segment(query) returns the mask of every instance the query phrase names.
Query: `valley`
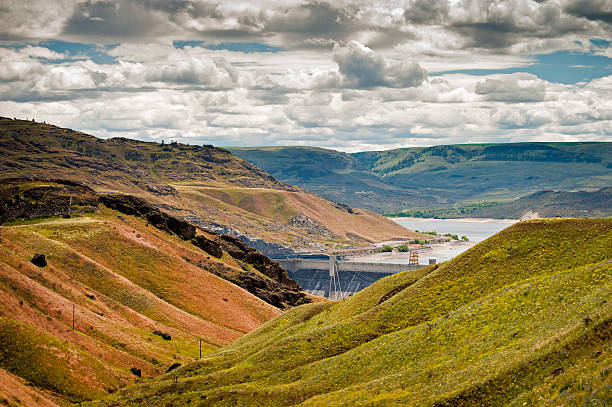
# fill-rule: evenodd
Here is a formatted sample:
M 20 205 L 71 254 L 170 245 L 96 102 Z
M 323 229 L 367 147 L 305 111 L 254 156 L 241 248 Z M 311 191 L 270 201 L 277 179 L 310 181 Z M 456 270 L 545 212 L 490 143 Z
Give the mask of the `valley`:
M 348 155 L 321 149 L 278 150 L 289 160 L 293 154 L 304 163 L 286 169 L 298 181 L 311 171 L 337 195 L 320 196 L 288 183 L 218 147 L 149 143 L 121 138 L 103 139 L 51 125 L 4 118 L 0 120 L 0 171 L 0 343 L 0 402 L 10 406 L 253 405 L 463 405 L 593 405 L 610 400 L 611 289 L 612 227 L 611 219 L 531 219 L 489 231 L 463 229 L 475 242 L 461 242 L 457 229 L 434 229 L 431 220 L 402 218 L 394 220 L 346 204 L 369 202 L 393 206 L 409 200 L 431 210 L 443 210 L 440 192 L 386 179 L 407 179 L 397 167 L 382 165 L 387 155 Z M 576 162 L 587 167 L 585 178 L 569 182 L 590 184 L 591 192 L 540 192 L 497 207 L 515 215 L 540 204 L 542 216 L 552 216 L 567 207 L 594 216 L 606 216 L 609 190 L 595 187 L 608 181 L 608 173 L 598 169 L 607 158 L 605 148 L 589 156 L 589 146 L 552 146 L 542 158 L 530 150 L 513 157 L 518 162 Z M 359 260 L 358 255 L 387 256 L 391 244 L 421 254 L 421 265 L 387 264 Z M 467 250 L 428 265 L 426 240 L 470 245 Z M 340 256 L 334 267 L 340 291 L 331 291 L 329 258 L 311 262 L 313 271 L 299 268 L 295 256 Z M 469 154 L 489 165 L 487 157 L 498 165 L 506 152 L 480 146 Z M 496 185 L 484 191 L 448 193 L 458 203 L 498 194 Z M 480 205 L 471 213 L 493 217 L 496 206 Z M 439 150 L 424 149 L 406 157 L 438 157 Z M 357 188 L 372 186 L 371 201 L 361 201 Z M 335 154 L 328 167 L 319 164 L 329 154 Z M 347 176 L 353 180 L 351 188 L 342 189 Z M 322 156 L 309 162 L 312 151 Z M 503 197 L 524 191 L 518 187 Z M 283 173 L 284 160 L 275 171 Z
M 612 143 L 508 143 L 504 144 L 470 144 L 407 148 L 383 151 L 369 151 L 349 154 L 338 151 L 307 147 L 272 147 L 230 148 L 234 154 L 260 167 L 279 179 L 337 201 L 391 215 L 399 215 L 403 212 L 410 216 L 455 218 L 468 217 L 520 218 L 526 211 L 540 212 L 546 217 L 562 216 L 593 217 L 612 216 L 612 209 L 606 188 L 612 185 Z M 565 197 L 561 201 L 540 191 L 557 191 Z M 534 194 L 531 198 L 519 199 Z
M 604 404 L 610 400 L 610 346 L 612 338 L 610 296 L 611 292 L 612 222 L 608 220 L 544 219 L 517 223 L 450 261 L 386 277 L 344 301 L 316 303 L 292 309 L 216 353 L 148 382 L 125 389 L 91 406 L 122 406 L 139 405 L 146 400 L 151 406 L 196 403 L 202 405 L 369 405 L 430 405 L 495 406 Z

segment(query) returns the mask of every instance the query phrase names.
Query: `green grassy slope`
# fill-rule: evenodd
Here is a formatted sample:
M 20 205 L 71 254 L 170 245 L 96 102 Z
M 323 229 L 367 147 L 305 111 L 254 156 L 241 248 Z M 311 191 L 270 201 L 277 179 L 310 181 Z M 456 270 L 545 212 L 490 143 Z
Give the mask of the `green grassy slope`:
M 562 405 L 601 405 L 611 400 L 610 347 L 612 340 L 612 220 L 549 219 L 518 223 L 478 245 L 449 262 L 385 278 L 352 297 L 336 303 L 316 303 L 298 307 L 278 317 L 219 351 L 157 379 L 126 389 L 95 405 L 137 405 L 145 400 L 151 405 L 321 405 L 437 405 L 441 406 L 522 405 L 546 405 L 549 401 Z
M 612 188 L 603 188 L 592 192 L 586 191 L 569 192 L 565 191 L 543 191 L 523 197 L 512 202 L 477 208 L 469 213 L 470 217 L 500 218 L 519 218 L 529 211 L 538 213 L 539 217 L 612 217 Z
M 264 169 L 276 178 L 336 201 L 356 207 L 380 211 L 385 211 L 391 208 L 403 207 L 405 202 L 411 202 L 411 206 L 424 205 L 435 202 L 434 198 L 424 191 L 408 190 L 394 186 L 383 181 L 379 176 L 368 169 L 350 154 L 322 148 L 304 147 L 278 147 L 244 148 L 231 147 L 227 149 L 237 156 L 259 167 Z
M 257 165 L 278 178 L 335 200 L 385 213 L 398 211 L 408 208 L 422 208 L 460 206 L 485 200 L 494 201 L 508 201 L 543 190 L 558 190 L 595 189 L 612 185 L 612 143 L 512 143 L 500 144 L 457 145 L 409 148 L 348 154 L 319 148 L 297 147 L 231 148 L 234 154 Z

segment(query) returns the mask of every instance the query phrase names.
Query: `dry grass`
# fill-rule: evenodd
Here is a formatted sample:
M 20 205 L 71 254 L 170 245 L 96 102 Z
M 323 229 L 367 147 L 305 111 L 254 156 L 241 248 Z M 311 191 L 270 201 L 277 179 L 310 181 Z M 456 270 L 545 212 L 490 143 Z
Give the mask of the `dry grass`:
M 75 401 L 96 397 L 134 382 L 137 378 L 128 371 L 132 367 L 141 369 L 143 376 L 150 377 L 162 373 L 172 362 L 186 363 L 198 357 L 201 337 L 203 355 L 232 341 L 277 315 L 280 311 L 240 288 L 204 270 L 200 265 L 214 262 L 230 269 L 234 266 L 212 258 L 189 243 L 149 226 L 141 219 L 123 215 L 121 220 L 116 212 L 104 209 L 96 213 L 70 219 L 50 218 L 2 227 L 0 249 L 0 315 L 15 333 L 24 332 L 28 335 L 12 335 L 18 345 L 6 354 L 13 358 L 24 354 L 23 342 L 37 348 L 47 348 L 53 344 L 53 353 L 37 356 L 26 364 L 15 363 L 0 357 L 0 367 L 26 378 L 37 387 L 58 392 L 63 389 L 62 397 Z M 45 253 L 48 266 L 40 269 L 29 262 L 34 253 Z M 17 367 L 21 365 L 26 366 L 42 380 L 35 381 Z M 172 340 L 167 342 L 153 333 L 154 329 L 171 334 Z M 76 332 L 72 331 L 72 308 L 74 304 L 76 319 Z M 59 369 L 68 360 L 80 368 Z

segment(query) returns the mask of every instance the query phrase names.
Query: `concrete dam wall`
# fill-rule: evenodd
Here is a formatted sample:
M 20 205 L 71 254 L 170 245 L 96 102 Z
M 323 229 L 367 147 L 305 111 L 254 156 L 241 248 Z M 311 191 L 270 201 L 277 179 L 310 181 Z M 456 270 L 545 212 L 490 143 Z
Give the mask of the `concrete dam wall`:
M 345 298 L 359 291 L 386 276 L 404 271 L 418 268 L 424 266 L 403 264 L 354 262 L 319 259 L 292 258 L 288 259 L 277 260 L 289 273 L 290 277 L 297 281 L 304 290 L 312 294 L 335 299 Z

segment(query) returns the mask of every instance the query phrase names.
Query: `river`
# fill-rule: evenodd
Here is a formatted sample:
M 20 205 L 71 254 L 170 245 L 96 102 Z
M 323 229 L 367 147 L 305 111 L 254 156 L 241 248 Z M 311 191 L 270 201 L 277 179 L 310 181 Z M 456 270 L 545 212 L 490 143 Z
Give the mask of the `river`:
M 404 217 L 402 218 L 390 218 L 408 229 L 423 232 L 427 232 L 436 231 L 439 235 L 448 233 L 455 234 L 459 236 L 467 236 L 470 241 L 479 242 L 495 234 L 518 221 L 507 219 L 500 220 L 496 219 L 439 219 L 409 218 Z
M 419 264 L 428 264 L 429 259 L 435 259 L 437 263 L 449 260 L 480 242 L 517 222 L 517 220 L 505 219 L 438 219 L 404 218 L 390 218 L 394 221 L 411 230 L 417 230 L 421 232 L 430 232 L 434 231 L 441 235 L 448 233 L 468 237 L 469 241 L 451 241 L 446 243 L 432 244 L 423 246 L 417 245 L 411 245 L 411 250 L 419 252 Z M 355 261 L 405 264 L 409 263 L 409 253 L 394 252 L 392 253 L 378 253 L 351 257 L 350 261 Z

